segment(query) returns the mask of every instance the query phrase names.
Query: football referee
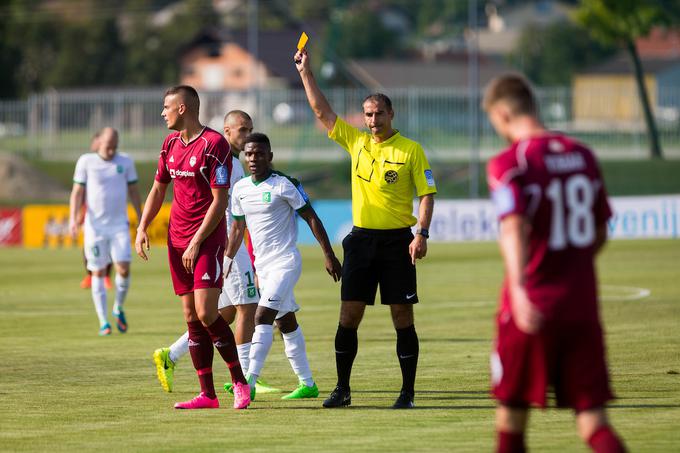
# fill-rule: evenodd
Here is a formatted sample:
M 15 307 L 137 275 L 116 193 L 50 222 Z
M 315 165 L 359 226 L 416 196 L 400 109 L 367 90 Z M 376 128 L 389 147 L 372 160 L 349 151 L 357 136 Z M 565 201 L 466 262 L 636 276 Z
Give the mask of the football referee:
M 419 350 L 419 343 L 414 324 L 413 304 L 418 303 L 415 260 L 425 257 L 436 189 L 432 172 L 422 148 L 418 143 L 403 136 L 391 126 L 394 115 L 390 99 L 383 94 L 371 94 L 363 100 L 363 118 L 371 134 L 360 131 L 336 115 L 318 86 L 311 71 L 308 53 L 303 49 L 295 54 L 295 63 L 302 80 L 309 103 L 316 116 L 327 129 L 329 137 L 349 152 L 351 159 L 353 229 L 343 241 L 344 260 L 342 274 L 340 319 L 335 339 L 336 363 L 338 377 L 337 386 L 323 404 L 326 409 L 351 405 L 350 378 L 352 365 L 358 349 L 357 331 L 367 305 L 373 305 L 378 285 L 382 304 L 389 305 L 397 337 L 396 349 L 403 379 L 401 393 L 392 407 L 397 408 L 413 408 L 414 386 Z M 414 192 L 419 198 L 418 220 L 412 215 Z M 417 220 L 419 227 L 414 238 L 411 229 Z

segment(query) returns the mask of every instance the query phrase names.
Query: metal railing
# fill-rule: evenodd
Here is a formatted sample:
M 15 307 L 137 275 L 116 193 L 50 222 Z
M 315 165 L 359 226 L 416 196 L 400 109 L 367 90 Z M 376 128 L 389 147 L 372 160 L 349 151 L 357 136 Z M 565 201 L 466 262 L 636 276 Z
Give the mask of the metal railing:
M 34 95 L 24 101 L 0 101 L 0 151 L 20 153 L 33 157 L 58 160 L 72 160 L 87 150 L 93 133 L 103 126 L 114 126 L 120 131 L 120 149 L 141 160 L 155 160 L 162 140 L 168 132 L 161 118 L 163 87 L 130 90 L 52 91 Z M 201 121 L 220 131 L 224 114 L 231 109 L 243 109 L 252 115 L 256 130 L 269 134 L 278 159 L 317 161 L 342 158 L 343 152 L 326 138 L 326 134 L 314 119 L 303 91 L 282 89 L 245 92 L 201 92 Z M 394 125 L 405 135 L 420 142 L 431 160 L 466 161 L 473 157 L 487 158 L 503 146 L 481 111 L 479 115 L 480 151 L 471 150 L 468 93 L 467 89 L 412 87 L 387 91 L 393 102 L 395 113 Z M 603 90 L 578 97 L 568 88 L 541 89 L 538 93 L 543 119 L 549 127 L 571 133 L 590 145 L 603 158 L 644 158 L 648 156 L 646 131 L 636 97 Z M 658 105 L 654 107 L 664 151 L 667 157 L 680 157 L 680 87 L 655 96 Z M 355 125 L 362 125 L 361 102 L 366 94 L 365 90 L 347 89 L 332 89 L 325 92 L 337 113 Z

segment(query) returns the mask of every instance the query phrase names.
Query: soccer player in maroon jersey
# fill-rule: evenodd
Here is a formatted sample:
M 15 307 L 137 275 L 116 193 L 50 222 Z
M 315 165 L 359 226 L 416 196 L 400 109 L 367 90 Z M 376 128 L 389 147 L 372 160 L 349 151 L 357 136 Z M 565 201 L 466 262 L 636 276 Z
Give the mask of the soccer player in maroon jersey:
M 525 452 L 524 434 L 530 405 L 545 406 L 547 387 L 553 388 L 558 406 L 574 409 L 579 435 L 595 452 L 622 452 L 625 448 L 608 422 L 604 404 L 613 397 L 610 389 L 602 329 L 599 314 L 594 259 L 606 240 L 606 222 L 611 214 L 598 164 L 591 150 L 569 137 L 546 130 L 540 121 L 536 102 L 529 84 L 519 75 L 502 75 L 489 83 L 482 102 L 491 123 L 498 134 L 511 145 L 488 162 L 487 170 L 488 183 L 500 222 L 500 247 L 506 271 L 497 318 L 497 336 L 491 361 L 493 393 L 498 401 L 496 413 L 497 447 L 498 452 Z
M 166 137 L 160 155 L 154 184 L 147 198 L 137 232 L 135 247 L 138 254 L 143 260 L 148 260 L 149 240 L 146 230 L 162 205 L 168 184 L 174 180 L 173 199 L 168 234 L 168 250 L 170 269 L 175 292 L 182 300 L 184 316 L 188 326 L 190 354 L 200 382 L 201 393 L 192 400 L 175 404 L 176 409 L 218 408 L 219 404 L 213 383 L 212 366 L 214 345 L 228 366 L 234 386 L 234 409 L 245 409 L 250 402 L 250 391 L 239 363 L 234 337 L 228 325 L 218 312 L 218 300 L 223 282 L 222 266 L 226 233 L 225 212 L 227 205 L 232 161 L 228 143 L 221 134 L 201 124 L 199 120 L 199 96 L 193 87 L 183 85 L 168 89 L 165 94 L 162 115 L 169 129 L 176 131 Z

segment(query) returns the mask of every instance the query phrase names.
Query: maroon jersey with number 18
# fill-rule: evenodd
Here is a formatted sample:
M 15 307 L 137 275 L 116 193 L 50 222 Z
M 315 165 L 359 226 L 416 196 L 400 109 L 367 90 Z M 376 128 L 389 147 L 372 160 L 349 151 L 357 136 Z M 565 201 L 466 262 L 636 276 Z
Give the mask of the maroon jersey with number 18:
M 488 162 L 487 177 L 499 219 L 511 214 L 519 214 L 526 217 L 531 226 L 528 235 L 528 262 L 525 268 L 526 287 L 530 300 L 541 310 L 547 321 L 598 321 L 596 278 L 594 264 L 596 229 L 610 218 L 611 213 L 599 167 L 593 154 L 588 148 L 566 136 L 557 133 L 516 142 Z M 510 314 L 510 300 L 506 281 L 503 286 L 500 314 Z
M 184 143 L 178 131 L 166 136 L 160 155 L 155 179 L 164 184 L 174 180 L 173 197 L 168 235 L 168 245 L 177 248 L 185 248 L 199 229 L 213 199 L 211 188 L 228 188 L 232 169 L 232 159 L 228 143 L 221 134 L 209 128 L 205 127 L 199 136 L 188 143 Z M 226 234 L 226 224 L 223 217 L 220 223 L 202 244 L 208 245 L 224 245 Z

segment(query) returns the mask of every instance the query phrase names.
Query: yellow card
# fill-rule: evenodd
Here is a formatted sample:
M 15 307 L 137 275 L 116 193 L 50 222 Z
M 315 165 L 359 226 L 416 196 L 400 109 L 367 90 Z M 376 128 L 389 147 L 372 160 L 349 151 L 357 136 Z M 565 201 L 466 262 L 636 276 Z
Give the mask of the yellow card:
M 302 50 L 305 46 L 308 40 L 308 37 L 306 33 L 304 32 L 303 31 L 298 41 L 297 48 L 298 50 Z

